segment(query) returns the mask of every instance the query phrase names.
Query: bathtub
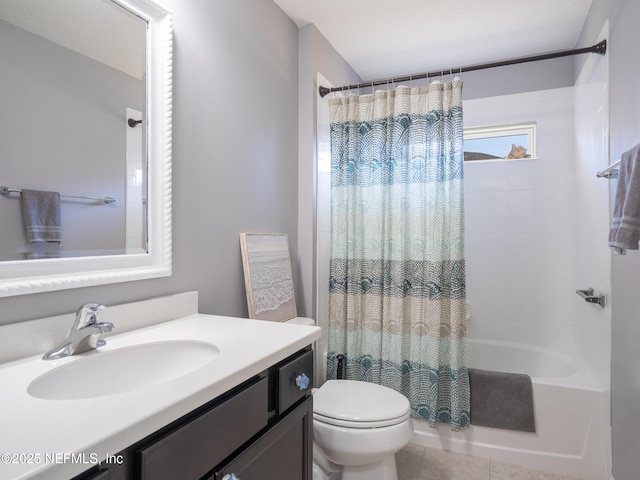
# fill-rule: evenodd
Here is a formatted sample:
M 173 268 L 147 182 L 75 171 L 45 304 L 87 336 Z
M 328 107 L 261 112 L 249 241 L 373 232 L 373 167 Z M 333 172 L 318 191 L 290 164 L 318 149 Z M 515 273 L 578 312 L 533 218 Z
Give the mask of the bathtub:
M 536 433 L 519 432 L 472 425 L 460 432 L 451 432 L 449 425 L 440 425 L 433 430 L 426 421 L 414 419 L 414 434 L 413 443 L 513 464 L 588 480 L 603 480 L 608 466 L 610 432 L 607 423 L 608 393 L 600 388 L 586 367 L 561 354 L 540 348 L 523 345 L 481 340 L 468 340 L 469 366 L 482 369 L 527 374 L 532 377 Z

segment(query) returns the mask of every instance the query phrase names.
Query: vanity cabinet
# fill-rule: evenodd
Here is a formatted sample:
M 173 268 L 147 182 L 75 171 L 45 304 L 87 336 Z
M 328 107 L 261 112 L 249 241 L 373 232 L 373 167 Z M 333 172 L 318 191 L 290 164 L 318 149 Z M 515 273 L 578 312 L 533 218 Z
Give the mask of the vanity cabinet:
M 81 478 L 84 480 L 109 480 L 112 478 L 109 469 L 105 467 L 99 467 L 97 471 L 93 471 L 89 474 L 85 474 L 81 476 L 75 478 Z
M 115 455 L 121 462 L 112 464 L 101 464 L 73 480 L 229 480 L 233 473 L 238 480 L 263 480 L 271 478 L 282 480 L 312 480 L 312 398 L 310 394 L 313 377 L 313 353 L 307 347 L 242 384 Z
M 207 479 L 212 480 L 230 480 L 232 473 L 240 480 L 267 480 L 272 478 L 276 480 L 292 480 L 303 479 L 312 480 L 312 399 L 309 397 L 243 451 L 215 470 Z

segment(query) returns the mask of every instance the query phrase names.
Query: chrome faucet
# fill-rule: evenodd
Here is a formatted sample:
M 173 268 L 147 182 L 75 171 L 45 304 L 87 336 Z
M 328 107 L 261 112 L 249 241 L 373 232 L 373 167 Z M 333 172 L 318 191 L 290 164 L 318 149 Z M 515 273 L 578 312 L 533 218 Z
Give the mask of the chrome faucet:
M 77 311 L 75 321 L 71 329 L 69 336 L 58 345 L 43 356 L 43 360 L 48 360 L 57 359 L 84 352 L 102 346 L 107 342 L 99 337 L 101 334 L 112 331 L 114 327 L 113 323 L 105 322 L 98 322 L 101 313 L 105 306 L 97 303 L 88 303 L 81 306 Z

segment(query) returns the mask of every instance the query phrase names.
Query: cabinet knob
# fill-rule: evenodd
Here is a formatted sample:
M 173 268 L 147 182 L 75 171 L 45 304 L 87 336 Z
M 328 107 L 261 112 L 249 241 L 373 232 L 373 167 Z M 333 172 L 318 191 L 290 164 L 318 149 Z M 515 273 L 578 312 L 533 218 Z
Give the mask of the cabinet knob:
M 222 480 L 241 480 L 233 473 L 229 474 L 227 474 L 222 477 Z
M 303 373 L 296 377 L 295 383 L 298 386 L 300 390 L 304 390 L 308 388 L 309 384 L 309 379 L 306 375 L 306 374 Z

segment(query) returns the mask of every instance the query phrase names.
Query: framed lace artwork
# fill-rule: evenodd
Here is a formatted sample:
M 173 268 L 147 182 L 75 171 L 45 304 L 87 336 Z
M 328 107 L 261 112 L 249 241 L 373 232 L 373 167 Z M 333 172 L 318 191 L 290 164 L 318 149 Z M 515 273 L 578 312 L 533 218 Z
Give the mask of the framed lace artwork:
M 248 318 L 273 321 L 284 321 L 297 316 L 288 239 L 288 235 L 281 234 L 241 233 L 240 238 L 245 284 L 249 314 Z

